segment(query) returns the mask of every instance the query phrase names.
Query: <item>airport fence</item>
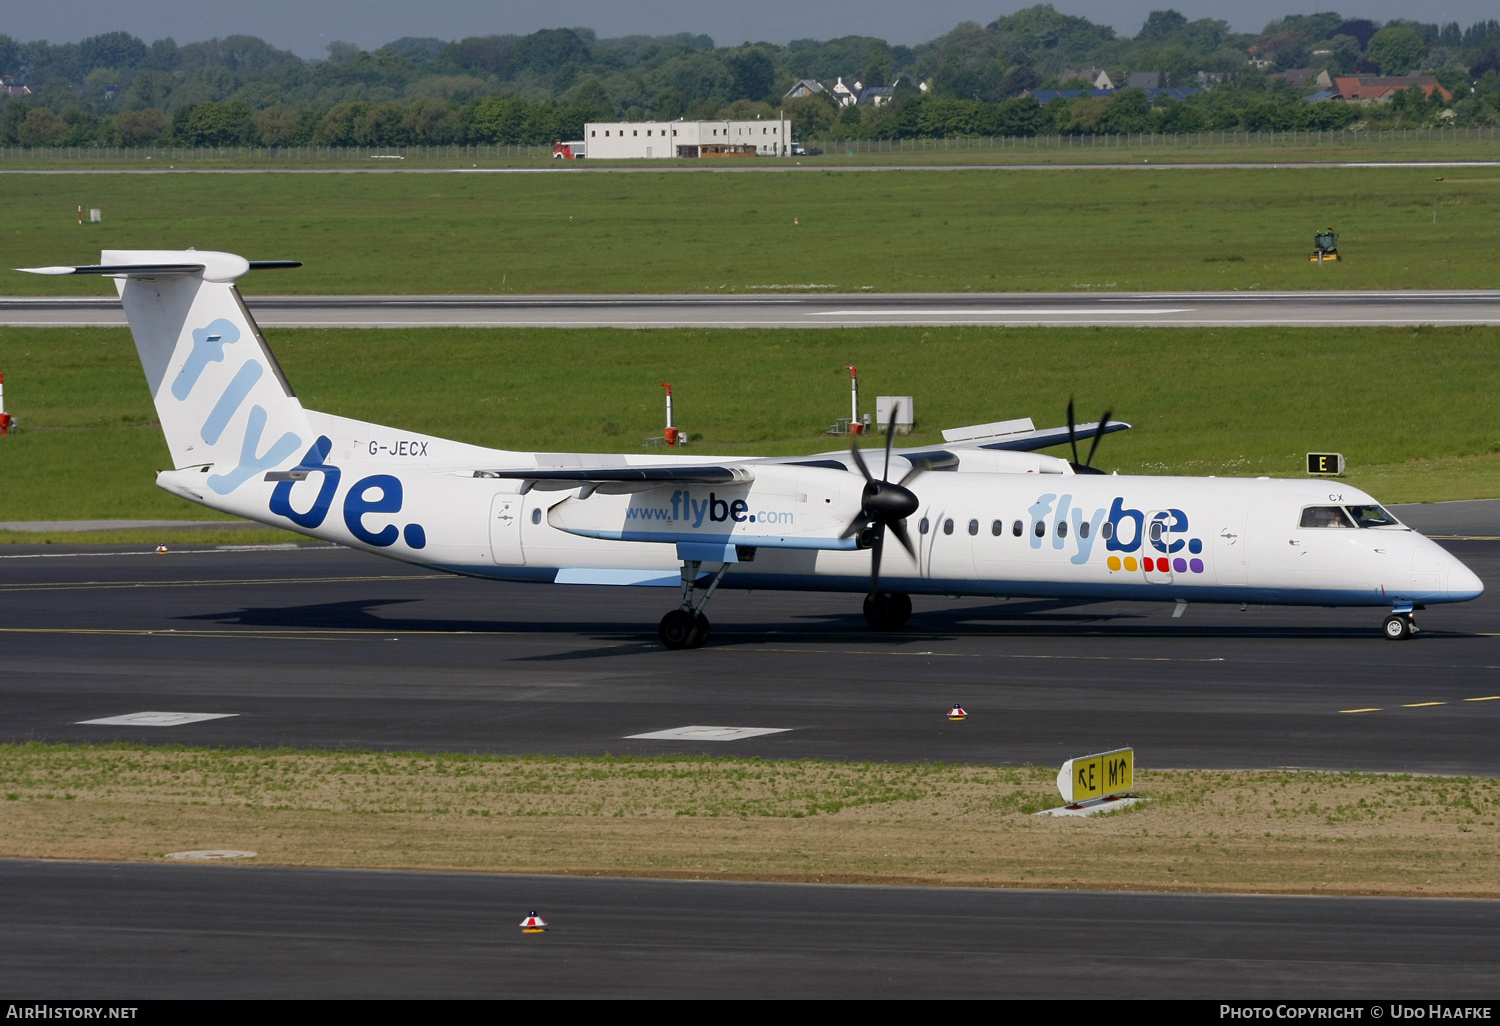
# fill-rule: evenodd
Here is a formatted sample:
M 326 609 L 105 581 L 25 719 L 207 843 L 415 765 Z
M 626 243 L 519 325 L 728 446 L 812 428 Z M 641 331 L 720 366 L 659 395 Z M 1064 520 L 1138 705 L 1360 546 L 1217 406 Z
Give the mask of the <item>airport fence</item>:
M 1178 133 L 1076 134 L 1000 137 L 966 136 L 939 138 L 873 139 L 842 139 L 805 143 L 831 153 L 845 153 L 850 156 L 869 153 L 1086 149 L 1103 148 L 1202 148 L 1211 147 L 1358 148 L 1410 144 L 1500 141 L 1500 129 L 1488 125 L 1451 128 L 1406 128 L 1370 130 L 1273 130 Z
M 1500 141 L 1500 128 L 1489 126 L 1352 130 L 1282 130 L 1179 133 L 1139 133 L 1100 135 L 973 136 L 879 139 L 811 140 L 803 145 L 821 148 L 825 153 L 855 156 L 864 154 L 987 151 L 991 152 L 1115 148 L 1189 149 L 1213 147 L 1375 149 L 1392 146 Z M 162 163 L 215 161 L 253 164 L 352 163 L 361 161 L 447 163 L 469 160 L 542 159 L 552 156 L 551 145 L 495 144 L 456 144 L 394 147 L 320 146 L 276 147 L 0 147 L 0 161 L 121 161 Z

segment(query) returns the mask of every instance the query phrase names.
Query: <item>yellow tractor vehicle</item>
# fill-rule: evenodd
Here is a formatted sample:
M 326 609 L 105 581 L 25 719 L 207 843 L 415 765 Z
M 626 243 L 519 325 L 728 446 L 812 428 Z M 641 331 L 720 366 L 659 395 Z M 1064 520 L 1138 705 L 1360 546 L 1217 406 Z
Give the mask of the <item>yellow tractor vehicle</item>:
M 1315 233 L 1314 239 L 1315 249 L 1308 259 L 1312 262 L 1341 261 L 1337 249 L 1337 235 L 1331 228 Z

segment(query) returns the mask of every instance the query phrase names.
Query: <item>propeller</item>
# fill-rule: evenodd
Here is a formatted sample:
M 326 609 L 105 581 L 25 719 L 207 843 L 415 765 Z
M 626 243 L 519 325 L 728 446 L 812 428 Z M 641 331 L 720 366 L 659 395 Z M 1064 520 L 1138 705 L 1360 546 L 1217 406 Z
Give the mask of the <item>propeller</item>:
M 1107 409 L 1102 416 L 1094 434 L 1087 460 L 1080 464 L 1076 438 L 1074 403 L 1073 397 L 1070 396 L 1067 407 L 1067 424 L 1073 459 L 1070 464 L 1075 474 L 1102 474 L 1106 472 L 1092 467 L 1092 461 L 1112 415 L 1112 409 Z
M 877 595 L 885 532 L 888 527 L 906 551 L 915 559 L 915 550 L 901 521 L 918 510 L 920 503 L 915 494 L 904 486 L 927 467 L 915 464 L 899 483 L 890 483 L 888 477 L 899 404 L 895 404 L 890 416 L 887 431 L 884 468 L 880 479 L 876 480 L 868 469 L 857 443 L 851 441 L 851 455 L 866 481 L 860 511 L 840 535 L 843 539 L 859 533 L 861 544 L 871 548 L 871 597 Z

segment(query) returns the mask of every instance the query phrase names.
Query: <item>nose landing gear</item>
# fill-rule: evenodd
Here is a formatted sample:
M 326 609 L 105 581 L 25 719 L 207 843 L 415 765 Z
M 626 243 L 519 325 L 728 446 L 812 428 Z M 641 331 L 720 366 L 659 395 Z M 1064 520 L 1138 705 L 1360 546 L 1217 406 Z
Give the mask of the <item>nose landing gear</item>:
M 1396 610 L 1383 621 L 1383 632 L 1385 637 L 1390 640 L 1408 640 L 1419 632 L 1415 624 L 1413 610 Z
M 695 605 L 693 601 L 693 590 L 701 565 L 699 560 L 685 560 L 681 568 L 682 582 L 682 602 L 679 608 L 668 612 L 659 623 L 659 637 L 664 647 L 672 650 L 701 648 L 706 642 L 710 632 L 710 623 L 702 611 L 719 585 L 730 565 L 727 561 L 713 577 L 702 599 Z

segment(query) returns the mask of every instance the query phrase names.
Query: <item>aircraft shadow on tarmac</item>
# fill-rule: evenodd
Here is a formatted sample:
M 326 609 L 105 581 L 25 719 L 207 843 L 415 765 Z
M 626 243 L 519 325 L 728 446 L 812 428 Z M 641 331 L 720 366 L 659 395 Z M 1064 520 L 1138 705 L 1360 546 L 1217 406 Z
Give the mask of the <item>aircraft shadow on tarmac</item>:
M 858 612 L 793 613 L 780 623 L 739 625 L 729 620 L 718 623 L 708 645 L 719 648 L 781 640 L 906 643 L 915 639 L 935 641 L 975 637 L 1053 638 L 1057 637 L 1375 640 L 1379 638 L 1378 625 L 1362 626 L 1256 622 L 1247 624 L 1167 622 L 1151 616 L 1159 607 L 1071 600 L 1032 600 L 917 612 L 904 630 L 873 633 Z M 419 600 L 374 598 L 296 606 L 258 607 L 181 616 L 177 619 L 286 631 L 356 631 L 378 633 L 469 634 L 520 634 L 592 637 L 613 642 L 609 647 L 525 657 L 539 660 L 580 659 L 620 655 L 619 640 L 652 641 L 641 649 L 654 650 L 654 625 L 639 621 L 466 619 L 379 616 L 381 610 Z M 1423 639 L 1470 636 L 1465 632 L 1424 630 Z

